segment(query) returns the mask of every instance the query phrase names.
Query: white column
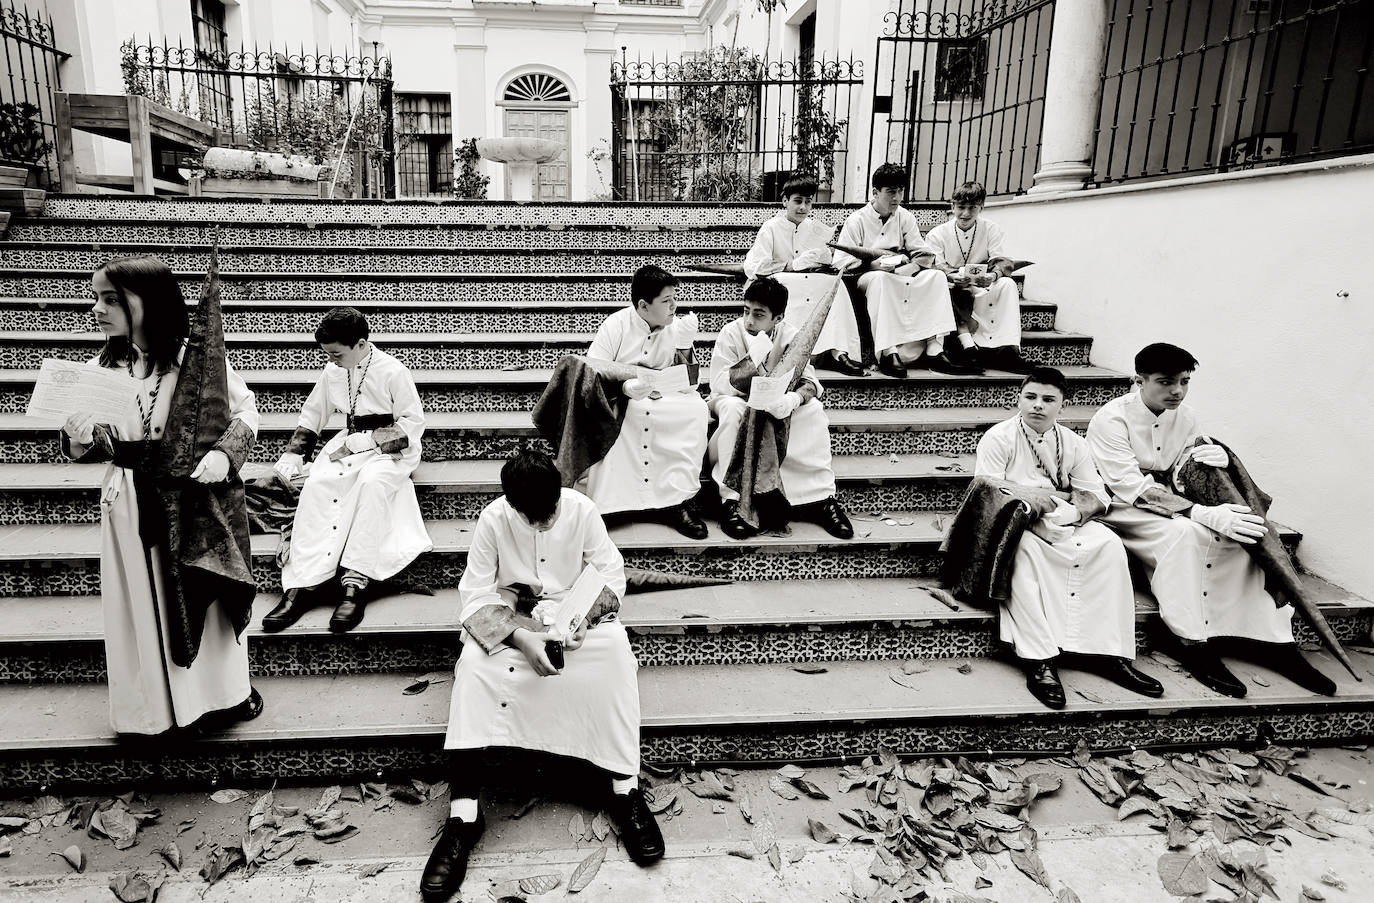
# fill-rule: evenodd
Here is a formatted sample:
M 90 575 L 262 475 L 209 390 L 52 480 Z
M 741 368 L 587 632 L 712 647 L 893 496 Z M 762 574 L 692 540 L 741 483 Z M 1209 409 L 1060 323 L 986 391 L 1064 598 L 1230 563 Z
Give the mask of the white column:
M 456 78 L 453 93 L 453 112 L 454 148 L 456 152 L 460 142 L 470 138 L 499 137 L 489 133 L 487 113 L 494 100 L 487 94 L 485 19 L 454 19 Z M 488 197 L 495 199 L 502 197 L 503 182 L 490 164 L 484 162 L 477 164 L 492 180 L 488 187 Z
M 584 140 L 580 145 L 576 144 L 571 148 L 570 173 L 577 162 L 577 154 L 583 154 L 585 166 L 582 197 L 573 196 L 572 200 L 584 200 L 613 190 L 612 160 L 608 157 L 598 162 L 584 155 L 590 151 L 613 153 L 612 102 L 610 89 L 611 67 L 616 51 L 615 40 L 616 24 L 611 22 L 588 22 L 584 27 L 586 32 L 585 59 L 586 71 L 583 87 Z
M 1054 6 L 1053 37 L 1048 66 L 1039 169 L 1035 174 L 1031 194 L 1082 190 L 1093 177 L 1092 160 L 1101 86 L 1100 78 L 1106 51 L 1107 0 L 1061 0 Z

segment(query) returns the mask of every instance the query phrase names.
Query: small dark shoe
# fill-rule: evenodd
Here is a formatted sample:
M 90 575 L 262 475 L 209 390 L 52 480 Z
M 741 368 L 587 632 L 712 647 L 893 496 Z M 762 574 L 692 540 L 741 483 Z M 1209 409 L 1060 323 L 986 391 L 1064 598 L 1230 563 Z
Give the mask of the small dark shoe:
M 280 632 L 293 624 L 314 605 L 309 590 L 294 588 L 285 591 L 279 604 L 263 617 L 262 628 L 267 633 Z
M 1307 690 L 1321 695 L 1336 696 L 1337 686 L 1334 681 L 1318 670 L 1303 656 L 1296 644 L 1283 644 L 1278 646 L 1273 657 L 1267 661 L 1258 659 L 1261 663 L 1267 664 L 1285 677 Z
M 891 353 L 880 357 L 878 364 L 878 368 L 880 372 L 895 379 L 903 380 L 908 378 L 907 369 L 897 353 Z
M 842 352 L 834 351 L 815 356 L 814 363 L 815 368 L 829 370 L 853 377 L 859 377 L 864 375 L 864 370 L 862 366 L 856 363 L 847 355 Z
M 1161 698 L 1164 694 L 1163 684 L 1135 668 L 1131 662 L 1124 658 L 1110 658 L 1100 672 L 1102 675 L 1123 687 L 1141 695 L 1154 698 Z
M 701 540 L 707 538 L 708 532 L 707 526 L 690 503 L 685 503 L 670 510 L 669 515 L 669 523 L 683 535 L 689 538 Z
M 981 375 L 985 372 L 983 367 L 973 364 L 959 364 L 951 360 L 948 355 L 942 352 L 936 355 L 928 355 L 922 360 L 931 371 L 948 375 L 962 376 L 975 375 Z
M 740 513 L 738 500 L 731 499 L 724 502 L 721 523 L 722 530 L 728 537 L 738 540 L 746 539 L 755 535 L 758 531 L 743 519 Z
M 967 348 L 956 344 L 947 345 L 946 356 L 954 363 L 961 366 L 982 367 L 987 365 L 981 350 L 975 346 Z
M 613 794 L 608 812 L 631 859 L 640 866 L 646 866 L 661 859 L 665 851 L 664 840 L 653 814 L 647 806 L 642 790 L 635 788 L 627 794 Z
M 191 726 L 193 730 L 204 731 L 217 731 L 226 730 L 238 723 L 250 721 L 260 716 L 266 705 L 260 692 L 250 686 L 250 694 L 244 701 L 230 708 L 205 714 Z
M 442 903 L 458 891 L 465 877 L 469 858 L 485 829 L 484 816 L 480 809 L 475 823 L 469 823 L 457 818 L 448 818 L 423 870 L 420 889 L 422 898 L 427 903 Z
M 329 629 L 333 632 L 339 633 L 349 631 L 362 622 L 365 613 L 366 601 L 363 594 L 357 587 L 350 586 L 344 588 L 344 597 L 335 609 L 329 623 Z
M 815 522 L 821 526 L 831 535 L 841 539 L 851 539 L 854 534 L 853 526 L 842 507 L 833 496 L 815 504 L 813 509 Z
M 1181 644 L 1175 653 L 1180 661 L 1193 677 L 1205 686 L 1219 693 L 1236 698 L 1244 698 L 1248 692 L 1247 686 L 1228 669 L 1219 659 L 1214 648 L 1207 643 Z
M 1026 685 L 1032 695 L 1044 705 L 1052 709 L 1063 709 L 1066 703 L 1064 689 L 1056 669 L 1051 661 L 1028 660 L 1023 662 L 1026 673 Z
M 984 353 L 984 365 L 1019 374 L 1027 374 L 1040 365 L 1024 357 L 1019 347 L 1011 345 L 987 349 Z

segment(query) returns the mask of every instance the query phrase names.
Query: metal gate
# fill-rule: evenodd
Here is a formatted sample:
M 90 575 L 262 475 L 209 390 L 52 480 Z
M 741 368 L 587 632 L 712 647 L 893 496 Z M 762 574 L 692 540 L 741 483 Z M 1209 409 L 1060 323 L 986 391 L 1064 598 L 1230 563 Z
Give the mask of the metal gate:
M 903 163 L 909 173 L 908 199 L 919 201 L 946 201 L 955 187 L 970 179 L 982 182 L 990 195 L 1012 195 L 1027 191 L 1037 168 L 1055 0 L 903 0 L 900 9 L 884 16 L 884 30 L 877 40 L 874 98 L 869 151 L 869 169 L 886 160 Z

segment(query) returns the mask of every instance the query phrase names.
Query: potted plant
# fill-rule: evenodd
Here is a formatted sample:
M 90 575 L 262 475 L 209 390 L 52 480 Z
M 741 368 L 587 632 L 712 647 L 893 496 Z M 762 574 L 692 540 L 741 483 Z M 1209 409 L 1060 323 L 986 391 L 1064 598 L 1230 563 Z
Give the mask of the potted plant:
M 54 147 L 44 136 L 39 107 L 23 101 L 16 103 L 0 103 L 0 184 L 21 187 L 37 187 L 40 177 L 46 170 L 45 160 Z
M 491 178 L 483 174 L 478 168 L 481 157 L 477 147 L 476 137 L 460 141 L 455 157 L 458 167 L 454 179 L 453 191 L 457 198 L 481 200 L 487 198 L 487 188 Z

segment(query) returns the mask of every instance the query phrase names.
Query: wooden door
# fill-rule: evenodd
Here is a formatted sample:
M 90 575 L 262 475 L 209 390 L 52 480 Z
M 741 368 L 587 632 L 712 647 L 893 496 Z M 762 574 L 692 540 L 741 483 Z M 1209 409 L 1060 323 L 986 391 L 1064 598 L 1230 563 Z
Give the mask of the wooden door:
M 559 158 L 549 163 L 541 164 L 537 167 L 533 198 L 537 201 L 570 200 L 569 131 L 569 111 L 565 109 L 523 109 L 506 107 L 505 112 L 505 123 L 504 134 L 508 137 L 532 137 L 550 139 L 564 146 Z M 508 175 L 505 180 L 505 196 L 510 197 L 510 185 Z

